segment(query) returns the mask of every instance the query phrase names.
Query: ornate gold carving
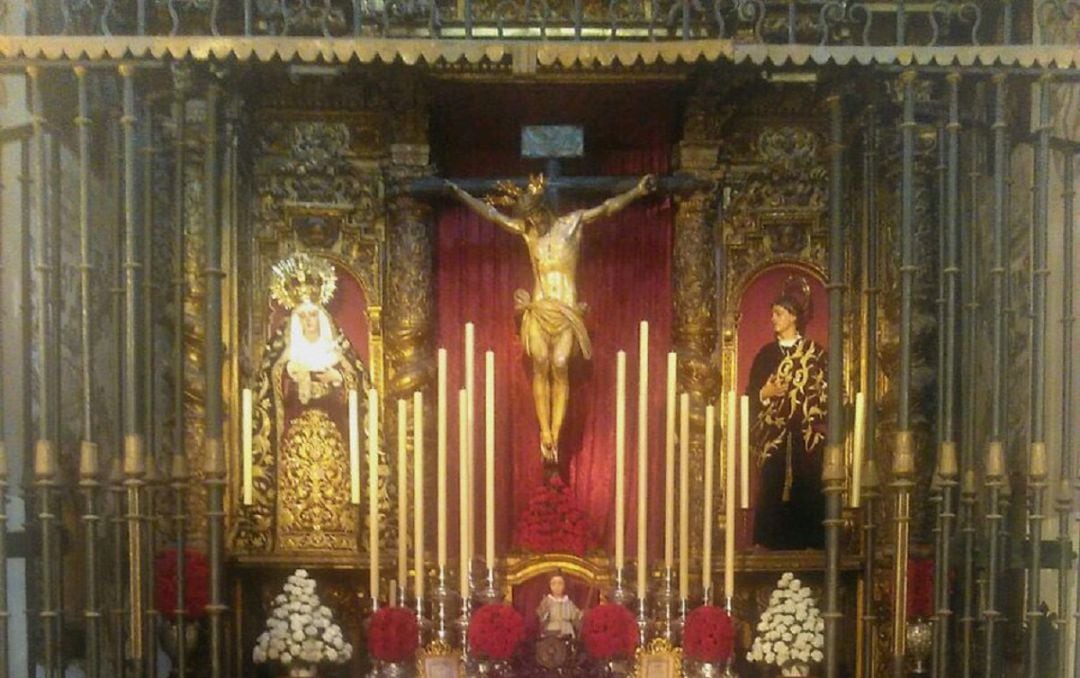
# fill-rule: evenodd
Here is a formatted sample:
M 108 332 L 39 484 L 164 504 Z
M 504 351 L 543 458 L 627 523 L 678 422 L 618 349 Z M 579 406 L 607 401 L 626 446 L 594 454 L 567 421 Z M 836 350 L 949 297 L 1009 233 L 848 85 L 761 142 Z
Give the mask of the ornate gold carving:
M 448 643 L 441 641 L 433 641 L 417 653 L 417 674 L 422 678 L 439 676 L 440 678 L 446 675 L 445 671 L 450 670 L 455 675 L 463 678 L 466 674 L 460 651 L 452 648 Z
M 513 588 L 527 582 L 537 576 L 558 571 L 568 576 L 579 580 L 602 591 L 608 590 L 614 583 L 611 573 L 610 563 L 606 557 L 583 558 L 569 554 L 547 554 L 543 555 L 525 557 L 509 555 L 505 561 L 504 595 L 507 600 L 512 600 Z
M 717 235 L 723 249 L 721 344 L 721 369 L 724 389 L 737 388 L 738 362 L 752 357 L 740 353 L 757 349 L 738 345 L 740 304 L 748 287 L 763 269 L 779 264 L 792 265 L 823 281 L 829 248 L 825 214 L 828 198 L 828 171 L 823 123 L 811 115 L 816 97 L 823 97 L 812 84 L 748 85 L 737 115 L 725 119 L 721 132 L 724 143 L 722 157 L 727 163 L 722 176 L 721 217 Z M 818 570 L 825 568 L 821 553 L 778 552 L 767 554 L 740 554 L 738 560 L 749 569 Z M 859 355 L 852 350 L 857 333 L 858 307 L 848 302 L 843 318 L 845 395 L 851 396 Z M 845 513 L 840 552 L 855 554 L 859 549 L 859 533 L 852 528 L 852 514 Z M 842 481 L 847 464 L 833 449 L 829 457 L 833 482 Z M 846 557 L 841 569 L 858 569 L 860 560 L 855 556 Z M 844 443 L 842 458 L 849 459 L 850 446 Z
M 715 313 L 716 283 L 714 230 L 711 222 L 716 202 L 710 193 L 696 192 L 690 195 L 677 198 L 674 229 L 673 284 L 675 314 L 673 332 L 675 349 L 678 355 L 678 379 L 680 391 L 691 394 L 691 477 L 695 479 L 692 492 L 698 493 L 700 485 L 696 480 L 704 477 L 704 412 L 707 404 L 716 402 L 720 389 L 716 347 L 717 338 Z M 702 525 L 702 501 L 693 501 L 690 520 L 697 533 Z M 694 538 L 693 544 L 701 543 L 700 538 Z
M 278 530 L 280 548 L 288 551 L 305 550 L 340 550 L 355 549 L 357 540 L 357 513 L 350 503 L 349 462 L 345 442 L 333 421 L 320 409 L 309 409 L 294 420 L 283 439 L 278 462 L 280 475 L 280 508 Z
M 184 391 L 185 404 L 184 411 L 184 450 L 187 455 L 191 472 L 187 501 L 189 538 L 194 548 L 204 548 L 206 543 L 206 488 L 203 483 L 204 451 L 205 371 L 203 365 L 203 350 L 205 343 L 205 313 L 203 309 L 205 294 L 205 280 L 202 273 L 205 250 L 205 233 L 202 146 L 198 139 L 198 130 L 189 125 L 188 133 L 191 144 L 187 151 L 188 156 L 184 168 L 184 199 L 185 232 L 182 275 L 185 294 L 182 312 L 176 320 L 183 323 Z
M 332 265 L 326 260 L 300 252 L 284 260 L 273 266 L 273 281 L 270 287 L 270 297 L 284 308 L 291 310 L 305 300 L 324 307 L 333 297 L 336 287 L 337 277 Z
M 675 646 L 668 640 L 664 638 L 655 638 L 646 645 L 637 649 L 635 656 L 634 678 L 680 678 L 684 675 L 683 670 L 683 652 L 681 648 Z
M 431 300 L 433 291 L 431 276 L 433 253 L 431 238 L 431 208 L 412 197 L 402 195 L 395 198 L 390 207 L 390 226 L 391 236 L 388 243 L 388 267 L 393 273 L 388 282 L 387 295 L 386 350 L 389 394 L 393 398 L 408 397 L 413 391 L 422 390 L 430 383 L 433 369 L 430 343 L 433 330 Z
M 382 326 L 384 217 L 383 172 L 378 162 L 386 154 L 387 116 L 377 89 L 366 84 L 350 91 L 362 95 L 350 104 L 348 112 L 318 109 L 334 97 L 319 86 L 296 88 L 277 82 L 284 94 L 274 105 L 298 107 L 255 111 L 256 142 L 253 146 L 252 233 L 257 247 L 233 265 L 248 274 L 233 277 L 239 287 L 238 309 L 247 322 L 240 326 L 240 385 L 256 382 L 252 367 L 259 366 L 259 383 L 253 410 L 253 506 L 241 506 L 236 496 L 231 497 L 235 522 L 232 549 L 240 559 L 264 562 L 314 557 L 324 563 L 353 562 L 359 549 L 360 522 L 349 503 L 348 465 L 343 425 L 314 407 L 285 420 L 281 396 L 283 339 L 279 335 L 267 340 L 271 308 L 264 296 L 275 279 L 273 265 L 302 249 L 309 261 L 355 279 L 363 291 L 368 329 L 368 356 L 345 353 L 343 389 L 375 387 L 380 393 L 380 404 L 387 401 L 384 383 Z M 389 462 L 384 448 L 380 450 L 379 491 L 381 543 L 392 543 L 396 528 L 390 516 Z M 391 422 L 382 416 L 384 438 Z M 302 89 L 308 98 L 297 98 Z

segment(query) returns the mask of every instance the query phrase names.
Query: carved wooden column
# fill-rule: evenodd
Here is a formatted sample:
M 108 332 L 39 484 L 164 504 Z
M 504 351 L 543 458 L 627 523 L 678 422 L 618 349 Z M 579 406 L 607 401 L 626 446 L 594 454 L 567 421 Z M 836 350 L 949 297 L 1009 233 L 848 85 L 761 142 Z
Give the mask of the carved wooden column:
M 432 277 L 433 267 L 432 210 L 429 205 L 409 195 L 399 194 L 388 200 L 387 253 L 388 275 L 385 323 L 388 398 L 410 398 L 414 391 L 426 389 L 431 380 L 433 360 L 432 341 L 433 336 Z M 395 173 L 403 168 L 395 166 Z
M 431 175 L 427 129 L 427 109 L 421 92 L 414 86 L 405 89 L 394 101 L 394 136 L 390 148 L 390 163 L 387 171 L 386 280 L 384 326 L 387 401 L 394 404 L 400 399 L 407 400 L 410 422 L 408 434 L 409 477 L 412 478 L 412 394 L 417 391 L 425 392 L 425 409 L 430 409 L 434 401 L 429 388 L 434 370 L 433 334 L 434 330 L 433 284 L 434 244 L 433 210 L 427 203 L 399 190 L 409 180 Z M 388 441 L 399 429 L 397 406 L 385 408 Z M 424 485 L 430 487 L 435 481 L 433 464 L 427 464 Z M 408 582 L 399 582 L 401 592 L 407 597 Z M 409 529 L 409 549 L 411 553 L 413 535 Z M 434 417 L 425 416 L 423 421 L 434 422 Z M 411 493 L 407 504 L 413 505 Z
M 675 315 L 672 329 L 674 349 L 678 355 L 678 391 L 689 393 L 691 408 L 691 498 L 691 526 L 702 526 L 701 480 L 704 473 L 704 424 L 705 406 L 716 403 L 720 385 L 720 370 L 716 362 L 717 322 L 715 308 L 717 293 L 716 251 L 714 221 L 715 203 L 713 190 L 705 189 L 676 197 L 673 252 L 673 298 Z M 708 121 L 712 99 L 695 95 L 688 104 L 683 140 L 679 145 L 678 163 L 680 171 L 708 180 L 715 178 L 719 144 L 710 132 Z M 701 534 L 691 537 L 694 545 L 701 544 Z

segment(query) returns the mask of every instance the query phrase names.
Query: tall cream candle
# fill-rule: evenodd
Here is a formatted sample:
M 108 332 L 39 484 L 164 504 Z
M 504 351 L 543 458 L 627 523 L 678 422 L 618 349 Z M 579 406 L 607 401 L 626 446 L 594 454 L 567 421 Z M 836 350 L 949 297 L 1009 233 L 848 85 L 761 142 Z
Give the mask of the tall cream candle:
M 626 352 L 619 350 L 616 355 L 616 368 L 615 461 L 615 569 L 622 570 L 625 566 L 625 525 L 626 521 L 625 496 L 626 414 Z
M 639 330 L 639 378 L 638 401 L 637 442 L 638 461 L 637 478 L 637 593 L 640 599 L 647 594 L 648 557 L 647 551 L 648 465 L 648 423 L 649 329 L 647 321 L 642 321 Z
M 253 451 L 252 428 L 252 389 L 245 388 L 242 392 L 242 504 L 249 507 L 253 502 Z
M 734 595 L 734 553 L 735 549 L 736 465 L 736 408 L 737 402 L 735 391 L 728 392 L 727 405 L 728 409 L 726 458 L 727 462 L 726 475 L 725 508 L 725 544 L 724 551 L 725 561 L 724 584 L 725 596 L 730 597 Z
M 664 563 L 665 571 L 673 568 L 675 532 L 675 439 L 677 415 L 676 406 L 676 392 L 677 360 L 676 353 L 670 351 L 667 355 L 667 368 L 665 398 L 666 402 L 665 441 L 665 482 Z
M 425 593 L 425 575 L 426 571 L 425 554 L 425 487 L 424 430 L 423 393 L 417 390 L 413 395 L 413 427 L 414 467 L 413 471 L 414 531 L 414 596 L 421 600 Z
M 392 607 L 396 606 L 397 596 L 397 591 L 398 587 L 397 580 L 390 580 L 388 587 L 389 591 L 388 596 L 388 605 Z
M 739 490 L 739 504 L 741 509 L 749 509 L 749 502 L 750 434 L 750 405 L 748 396 L 744 395 L 740 397 L 740 423 L 739 432 L 740 436 L 739 477 L 740 481 Z
M 690 415 L 689 393 L 683 393 L 680 397 L 680 429 L 679 452 L 679 589 L 680 599 L 685 600 L 689 598 L 689 563 L 690 559 L 689 536 L 689 512 L 690 508 L 689 481 L 689 463 Z
M 360 477 L 360 469 L 361 465 L 360 452 L 359 396 L 358 392 L 354 389 L 349 389 L 348 396 L 349 440 L 350 494 L 352 504 L 357 505 L 361 504 Z
M 475 472 L 475 362 L 475 325 L 471 322 L 466 322 L 465 327 L 464 348 L 466 401 L 467 461 L 464 467 L 465 472 L 466 492 L 469 500 L 465 505 L 467 512 L 466 517 L 467 541 L 470 551 L 470 557 L 475 545 L 475 499 L 473 489 L 474 484 L 473 479 Z
M 407 401 L 399 398 L 397 405 L 398 436 L 397 443 L 397 523 L 398 527 L 397 544 L 397 580 L 404 590 L 408 577 L 408 508 L 407 504 L 408 486 L 408 420 Z
M 861 503 L 861 483 L 862 465 L 865 443 L 865 397 L 863 392 L 856 393 L 855 402 L 853 444 L 852 482 L 849 494 L 850 506 L 857 509 Z
M 495 353 L 489 350 L 485 354 L 485 397 L 484 401 L 485 415 L 485 561 L 488 568 L 494 568 L 496 564 L 495 555 L 495 396 Z
M 447 354 L 445 349 L 439 349 L 437 360 L 437 519 L 437 564 L 440 569 L 446 567 L 447 563 L 447 426 Z
M 379 518 L 378 507 L 379 503 L 378 488 L 379 463 L 378 459 L 379 435 L 378 392 L 374 389 L 369 389 L 367 394 L 368 416 L 369 427 L 368 432 L 368 482 L 370 577 L 370 588 L 373 599 L 378 599 L 380 569 Z
M 458 397 L 459 413 L 459 544 L 460 567 L 459 571 L 460 583 L 459 590 L 463 596 L 467 596 L 470 589 L 469 584 L 470 564 L 471 558 L 468 527 L 469 515 L 468 474 L 464 470 L 469 461 L 468 449 L 467 410 L 468 391 L 460 388 Z
M 713 513 L 715 430 L 715 407 L 711 404 L 706 407 L 705 421 L 704 498 L 702 536 L 702 580 L 703 592 L 706 597 L 705 604 L 711 604 L 710 591 L 712 583 L 712 547 Z

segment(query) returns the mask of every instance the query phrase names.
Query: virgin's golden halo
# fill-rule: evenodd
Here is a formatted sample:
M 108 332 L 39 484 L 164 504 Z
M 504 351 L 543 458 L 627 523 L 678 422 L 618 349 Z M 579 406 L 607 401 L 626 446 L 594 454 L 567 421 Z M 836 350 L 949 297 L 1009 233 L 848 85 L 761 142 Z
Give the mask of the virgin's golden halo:
M 270 287 L 271 298 L 286 309 L 291 310 L 305 301 L 323 306 L 331 300 L 336 290 L 336 273 L 332 264 L 325 259 L 300 252 L 283 259 L 273 266 L 272 271 L 273 278 Z

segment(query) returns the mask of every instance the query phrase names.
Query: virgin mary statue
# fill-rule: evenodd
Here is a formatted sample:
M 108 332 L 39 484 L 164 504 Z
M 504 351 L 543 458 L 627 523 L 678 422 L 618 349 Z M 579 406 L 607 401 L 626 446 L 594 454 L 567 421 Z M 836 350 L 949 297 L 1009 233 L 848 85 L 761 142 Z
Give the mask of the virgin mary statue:
M 337 273 L 332 262 L 300 252 L 274 265 L 270 295 L 279 310 L 288 312 L 284 322 L 278 322 L 262 357 L 254 409 L 253 474 L 255 505 L 243 508 L 238 526 L 239 547 L 250 550 L 285 554 L 351 552 L 357 551 L 357 515 L 350 503 L 348 391 L 364 392 L 368 384 L 368 372 L 326 308 L 336 292 Z

